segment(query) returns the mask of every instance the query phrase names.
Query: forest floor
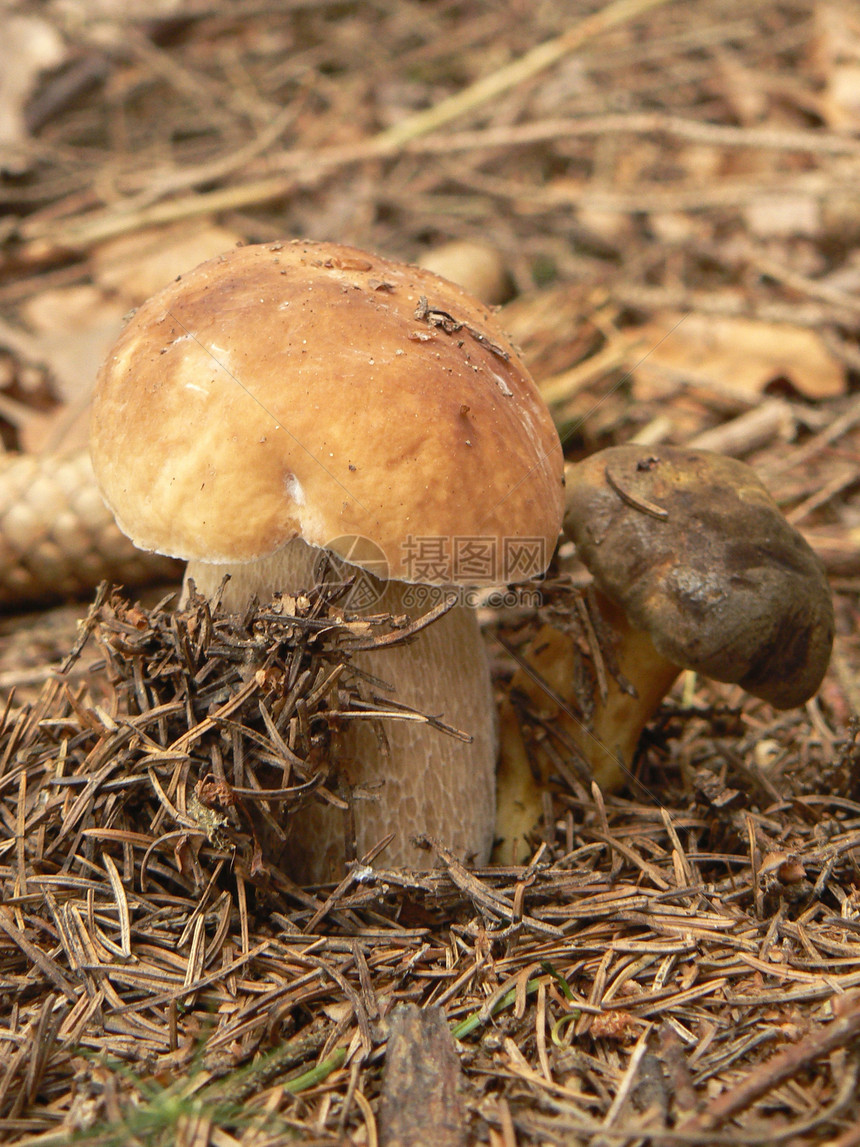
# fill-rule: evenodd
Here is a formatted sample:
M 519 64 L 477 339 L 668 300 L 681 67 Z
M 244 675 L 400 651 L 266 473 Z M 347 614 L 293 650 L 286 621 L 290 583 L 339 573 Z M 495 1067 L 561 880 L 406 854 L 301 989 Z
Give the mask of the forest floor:
M 0 1138 L 5 1143 L 272 1147 L 276 1144 L 656 1144 L 860 1145 L 860 6 L 835 0 L 621 0 L 603 5 L 566 0 L 82 0 L 6 6 L 0 60 L 0 429 L 7 460 L 82 447 L 92 380 L 126 313 L 179 273 L 241 242 L 328 238 L 415 262 L 452 240 L 479 240 L 500 256 L 507 299 L 499 315 L 539 383 L 572 461 L 613 443 L 698 446 L 739 457 L 754 467 L 786 515 L 824 560 L 835 598 L 837 633 L 831 666 L 816 698 L 783 713 L 737 689 L 684 674 L 645 733 L 628 787 L 605 794 L 570 766 L 553 778 L 529 863 L 467 870 L 439 845 L 430 873 L 354 867 L 338 886 L 299 888 L 281 873 L 262 881 L 201 810 L 178 807 L 191 745 L 205 718 L 184 712 L 185 731 L 119 709 L 172 656 L 207 680 L 232 669 L 195 635 L 210 622 L 165 610 L 174 586 L 126 587 L 143 605 L 110 595 L 7 612 L 0 622 L 0 885 Z M 500 700 L 543 615 L 525 609 L 482 615 Z M 298 625 L 288 655 L 318 682 L 323 656 Z M 230 713 L 236 737 L 262 738 L 247 709 Z M 520 719 L 538 741 L 540 721 L 518 699 Z

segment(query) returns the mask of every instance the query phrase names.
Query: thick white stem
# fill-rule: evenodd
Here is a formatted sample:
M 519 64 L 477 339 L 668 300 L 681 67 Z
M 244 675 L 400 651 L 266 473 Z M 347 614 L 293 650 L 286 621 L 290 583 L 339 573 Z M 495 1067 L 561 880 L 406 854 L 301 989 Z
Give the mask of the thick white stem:
M 389 753 L 380 749 L 378 733 L 372 721 L 350 721 L 337 739 L 339 759 L 333 762 L 352 806 L 351 815 L 316 802 L 295 815 L 290 826 L 286 864 L 294 879 L 313 882 L 340 878 L 350 853 L 359 858 L 391 831 L 396 836 L 377 862 L 380 866 L 429 867 L 433 854 L 415 847 L 411 839 L 421 833 L 439 839 L 463 859 L 483 864 L 490 857 L 495 823 L 495 771 L 497 740 L 494 704 L 486 652 L 473 609 L 457 606 L 423 631 L 409 645 L 354 655 L 354 665 L 391 685 L 396 701 L 438 717 L 473 737 L 469 745 L 422 723 L 382 720 Z M 206 596 L 215 595 L 226 572 L 232 574 L 222 601 L 227 609 L 240 611 L 254 592 L 264 601 L 276 591 L 294 593 L 312 587 L 318 550 L 295 541 L 265 561 L 230 568 L 191 562 L 186 573 Z M 390 581 L 368 612 L 417 615 L 424 611 L 408 605 L 410 586 Z

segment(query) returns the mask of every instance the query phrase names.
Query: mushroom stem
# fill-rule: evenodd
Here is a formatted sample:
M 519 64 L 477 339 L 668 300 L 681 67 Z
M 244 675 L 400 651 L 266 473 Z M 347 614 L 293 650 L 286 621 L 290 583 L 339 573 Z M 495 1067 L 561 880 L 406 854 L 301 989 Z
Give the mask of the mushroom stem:
M 580 722 L 576 728 L 575 739 L 595 778 L 607 789 L 617 788 L 629 781 L 635 754 L 643 730 L 682 670 L 658 652 L 648 634 L 632 625 L 623 609 L 597 590 L 594 595 L 603 622 L 613 635 L 618 675 L 607 672 L 605 697 L 597 691 L 591 729 L 587 731 Z
M 429 854 L 412 843 L 418 834 L 439 838 L 461 858 L 481 864 L 489 858 L 494 831 L 496 726 L 488 661 L 474 610 L 459 604 L 423 630 L 408 644 L 351 656 L 355 668 L 392 686 L 395 701 L 438 718 L 473 737 L 467 744 L 422 722 L 384 719 L 380 721 L 388 747 L 381 750 L 379 732 L 372 721 L 347 721 L 333 744 L 337 745 L 330 787 L 346 800 L 347 810 L 315 801 L 292 817 L 284 863 L 293 878 L 301 882 L 321 882 L 342 877 L 346 860 L 361 856 L 392 831 L 396 835 L 380 858 L 381 865 L 427 869 Z M 256 563 L 229 566 L 190 562 L 186 575 L 205 596 L 215 596 L 226 572 L 230 574 L 221 603 L 229 610 L 243 610 L 253 593 L 264 600 L 277 592 L 297 593 L 315 583 L 314 566 L 320 552 L 297 539 L 273 555 Z M 411 604 L 413 586 L 400 582 L 377 583 L 380 597 L 363 613 L 419 616 L 424 611 Z
M 511 680 L 511 694 L 519 694 L 546 731 L 527 748 L 515 706 L 506 698 L 500 709 L 500 759 L 497 778 L 496 860 L 500 863 L 519 863 L 531 852 L 526 841 L 542 815 L 542 792 L 557 769 L 558 757 L 565 758 L 605 791 L 617 791 L 629 781 L 640 736 L 681 670 L 658 653 L 647 634 L 631 625 L 623 610 L 598 590 L 593 594 L 604 630 L 612 636 L 614 671 L 599 675 L 594 665 L 585 662 L 573 636 L 549 625 L 543 626 L 523 656 L 528 668 L 519 667 Z

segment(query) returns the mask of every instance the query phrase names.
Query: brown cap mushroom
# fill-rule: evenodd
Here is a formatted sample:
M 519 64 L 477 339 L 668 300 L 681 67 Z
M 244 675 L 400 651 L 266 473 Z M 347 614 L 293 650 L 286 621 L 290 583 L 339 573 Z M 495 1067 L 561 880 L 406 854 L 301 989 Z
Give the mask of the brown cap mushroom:
M 551 419 L 533 381 L 490 312 L 461 289 L 427 271 L 331 243 L 293 242 L 242 247 L 201 265 L 149 300 L 131 318 L 100 372 L 93 409 L 91 446 L 95 473 L 121 528 L 141 547 L 189 559 L 188 573 L 203 592 L 214 595 L 227 572 L 226 607 L 242 609 L 250 596 L 309 588 L 324 547 L 355 564 L 389 571 L 374 611 L 417 612 L 408 583 L 455 585 L 515 581 L 542 571 L 560 530 L 563 491 L 561 448 Z M 354 805 L 355 845 L 359 856 L 391 830 L 398 834 L 382 861 L 422 866 L 427 860 L 408 839 L 417 831 L 439 836 L 461 855 L 486 860 L 492 839 L 495 739 L 489 676 L 474 611 L 460 604 L 409 646 L 380 653 L 360 665 L 394 684 L 398 701 L 435 714 L 473 736 L 469 746 L 422 725 L 386 721 L 390 760 L 381 753 L 372 730 L 347 734 L 340 776 L 370 792 Z M 343 865 L 346 821 L 329 807 L 312 806 L 293 831 L 295 870 L 306 879 L 332 875 Z
M 366 536 L 385 552 L 392 576 L 441 583 L 455 578 L 412 576 L 407 538 L 421 536 L 541 537 L 554 545 L 561 493 L 558 437 L 535 385 L 489 310 L 457 287 L 427 271 L 333 244 L 299 242 L 242 247 L 198 266 L 144 304 L 130 320 L 101 370 L 93 409 L 91 449 L 98 481 L 122 528 L 142 548 L 206 562 L 247 562 L 270 555 L 295 536 L 319 547 L 338 537 Z

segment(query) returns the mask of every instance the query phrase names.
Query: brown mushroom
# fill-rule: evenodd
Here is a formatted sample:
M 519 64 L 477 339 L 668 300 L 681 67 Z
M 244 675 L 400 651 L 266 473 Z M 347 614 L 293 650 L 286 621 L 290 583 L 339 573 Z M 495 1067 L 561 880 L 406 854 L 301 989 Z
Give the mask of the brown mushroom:
M 627 445 L 604 450 L 566 468 L 565 530 L 594 579 L 595 627 L 611 635 L 616 673 L 607 672 L 603 695 L 595 684 L 590 722 L 579 705 L 572 684 L 577 654 L 571 637 L 547 626 L 541 631 L 526 658 L 535 676 L 520 671 L 515 683 L 548 720 L 557 721 L 599 784 L 612 790 L 627 780 L 641 732 L 683 667 L 723 682 L 733 682 L 782 710 L 802 704 L 816 692 L 827 668 L 834 634 L 833 606 L 824 567 L 805 540 L 787 522 L 753 470 L 742 462 L 708 452 L 680 448 Z M 525 773 L 510 713 L 506 713 L 508 749 L 500 773 L 499 832 L 510 840 L 521 836 L 539 815 L 538 798 Z M 539 685 L 546 681 L 554 697 Z
M 513 581 L 543 570 L 560 530 L 563 492 L 561 446 L 537 388 L 488 309 L 435 274 L 336 244 L 295 242 L 243 247 L 197 267 L 144 304 L 130 320 L 101 370 L 92 414 L 92 452 L 95 474 L 121 528 L 141 547 L 183 558 L 198 589 L 214 596 L 227 573 L 226 608 L 242 610 L 250 598 L 308 589 L 319 575 L 321 551 L 328 550 L 360 572 L 371 611 L 418 616 L 432 600 L 426 586 L 456 586 Z M 474 611 L 463 594 L 460 603 L 406 647 L 355 656 L 355 666 L 394 685 L 396 700 L 439 717 L 472 736 L 469 745 L 417 723 L 386 721 L 387 755 L 367 722 L 349 722 L 336 765 L 351 815 L 321 804 L 310 805 L 291 825 L 291 868 L 300 880 L 340 876 L 351 842 L 360 856 L 391 831 L 396 836 L 380 863 L 426 866 L 428 856 L 411 843 L 416 832 L 438 836 L 461 856 L 485 862 L 492 844 L 496 732 L 488 667 Z

